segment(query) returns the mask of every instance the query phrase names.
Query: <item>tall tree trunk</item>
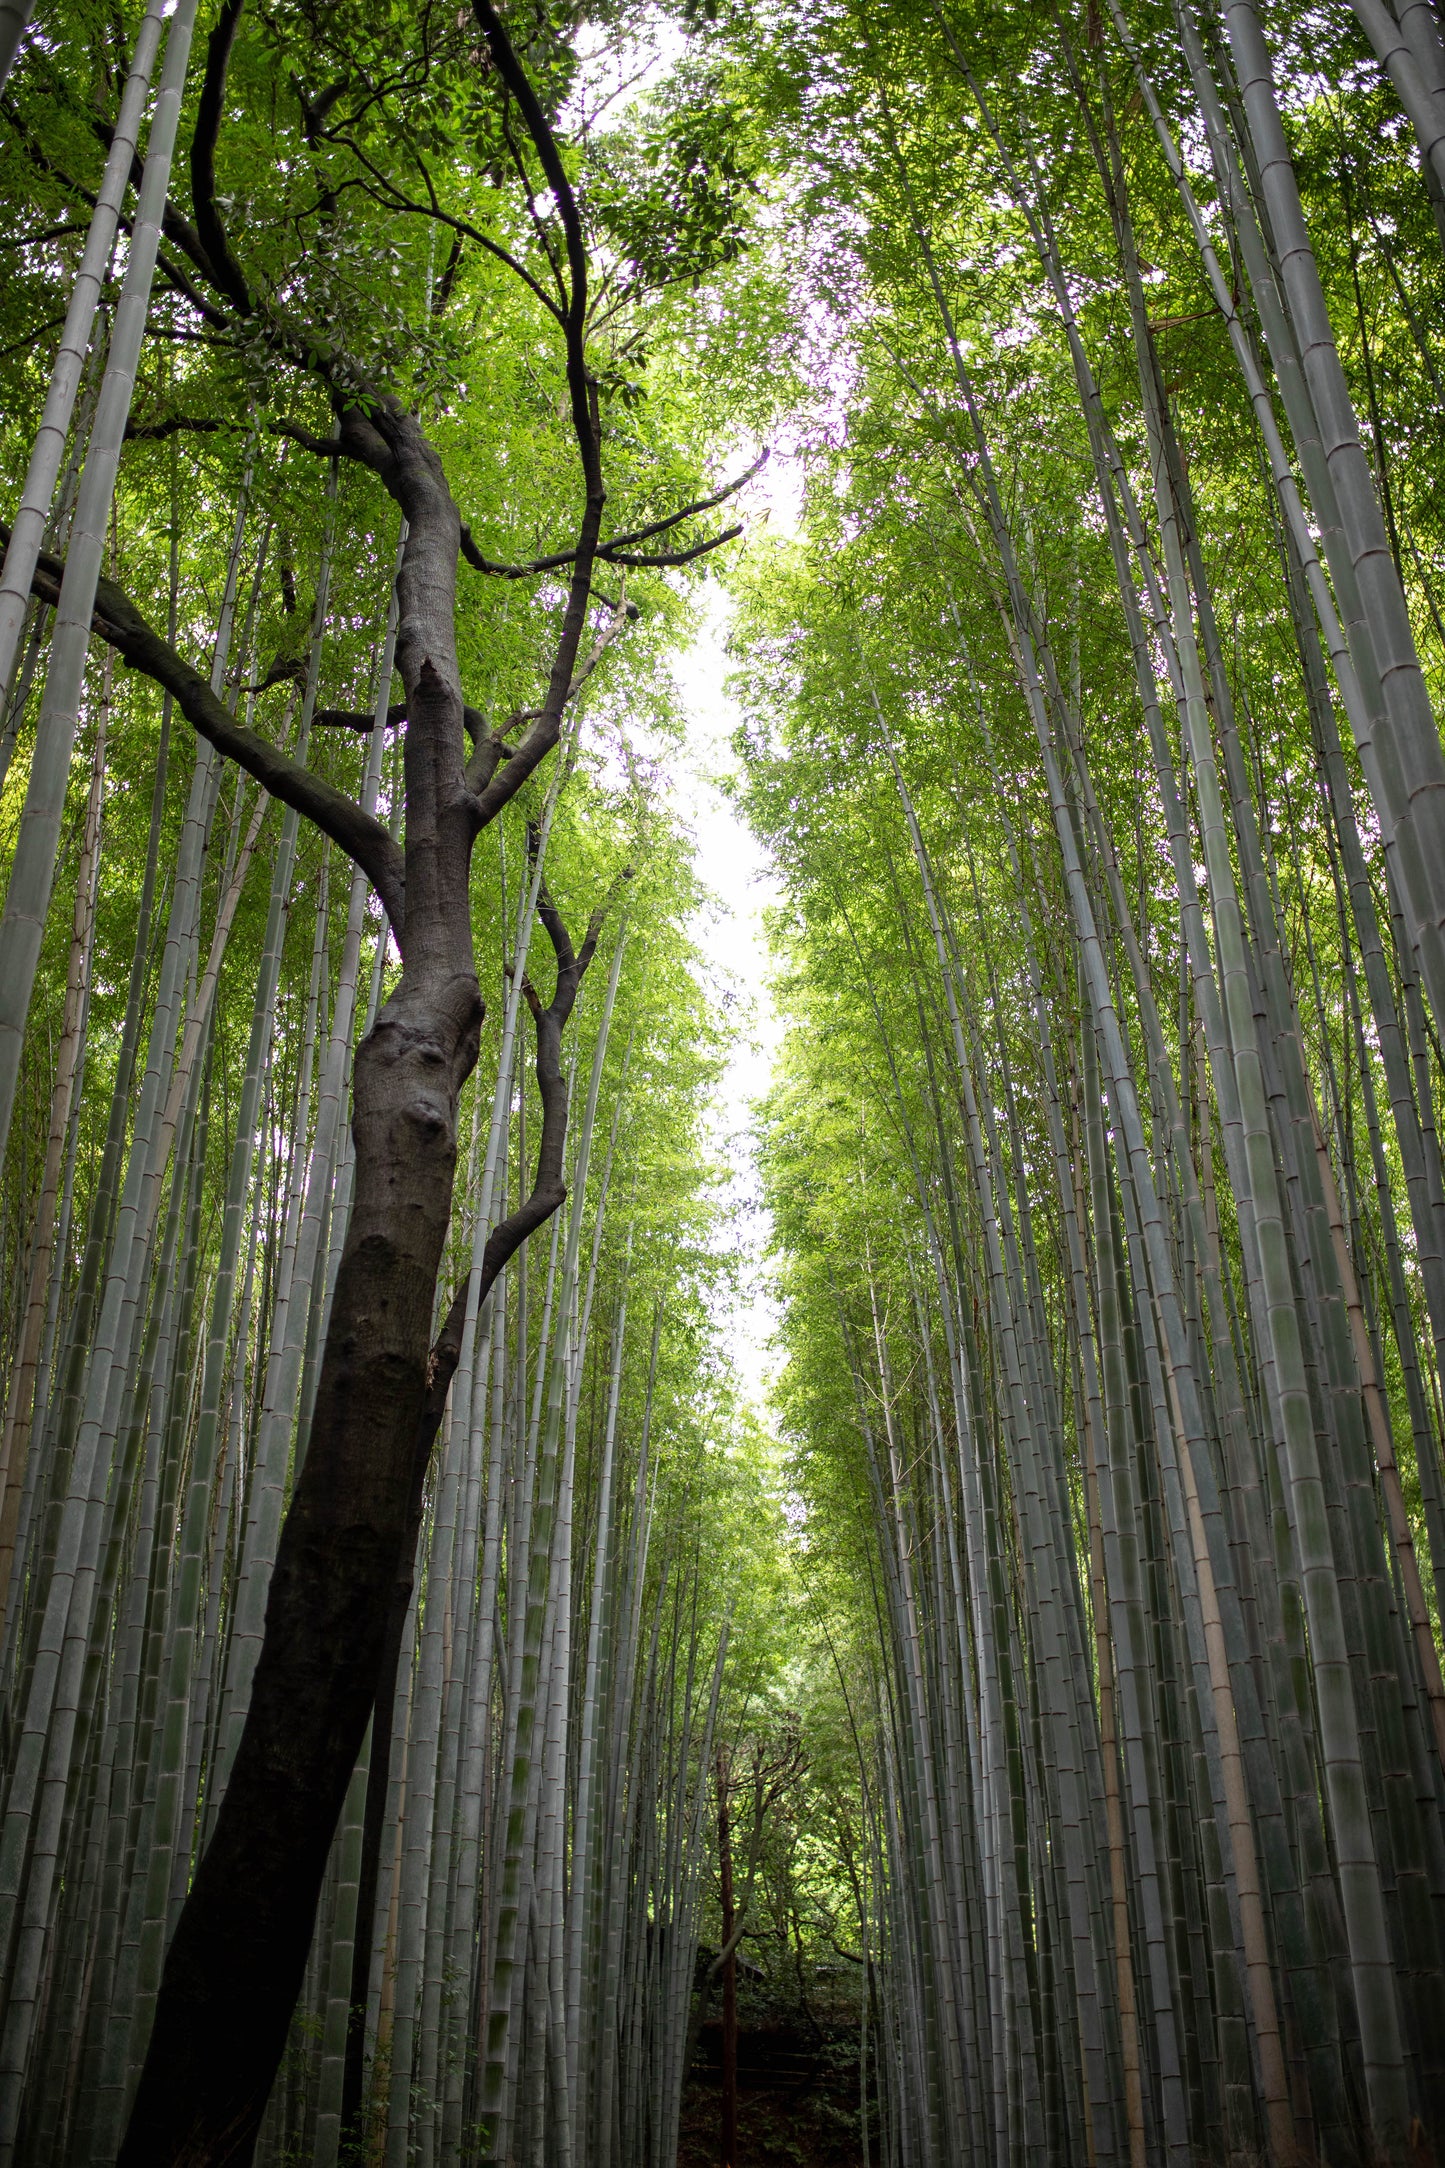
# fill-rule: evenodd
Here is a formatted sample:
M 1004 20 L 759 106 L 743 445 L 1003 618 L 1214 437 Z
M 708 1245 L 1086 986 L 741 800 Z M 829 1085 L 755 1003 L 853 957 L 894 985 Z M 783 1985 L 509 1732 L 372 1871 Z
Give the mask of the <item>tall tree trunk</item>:
M 389 413 L 409 535 L 399 582 L 399 660 L 408 696 L 406 902 L 403 976 L 356 1055 L 354 1082 L 355 1185 L 307 1447 L 278 1550 L 249 1708 L 226 1793 L 168 1955 L 152 2037 L 120 2159 L 125 2164 L 248 2160 L 302 1980 L 327 1853 L 374 1700 L 387 1608 L 411 1526 L 413 1448 L 425 1398 L 435 1288 L 451 1214 L 458 1096 L 475 1060 L 482 1009 L 472 950 L 466 874 L 474 823 L 464 795 L 462 706 L 453 617 L 459 522 L 436 461 L 412 422 Z

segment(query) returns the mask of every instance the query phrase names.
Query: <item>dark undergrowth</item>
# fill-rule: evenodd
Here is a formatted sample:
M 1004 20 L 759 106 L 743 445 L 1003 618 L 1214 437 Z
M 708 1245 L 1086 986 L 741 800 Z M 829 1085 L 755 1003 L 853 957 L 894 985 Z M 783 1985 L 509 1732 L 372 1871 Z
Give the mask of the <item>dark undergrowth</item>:
M 821 1982 L 804 1996 L 744 1978 L 739 1988 L 739 2148 L 735 2168 L 862 2168 L 864 2157 L 860 2127 L 860 2034 L 858 2000 L 843 1983 Z M 678 2168 L 715 2168 L 720 2159 L 722 2083 L 722 2027 L 715 2010 L 702 2032 L 683 2100 Z

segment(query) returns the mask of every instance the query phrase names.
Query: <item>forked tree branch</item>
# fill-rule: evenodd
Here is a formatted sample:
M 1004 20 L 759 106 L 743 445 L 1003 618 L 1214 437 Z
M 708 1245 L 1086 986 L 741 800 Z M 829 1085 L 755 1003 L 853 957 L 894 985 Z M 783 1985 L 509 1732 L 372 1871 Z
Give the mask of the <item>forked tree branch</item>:
M 601 464 L 601 438 L 597 388 L 586 363 L 588 264 L 579 209 L 554 136 L 525 69 L 521 66 L 492 0 L 473 0 L 473 11 L 486 39 L 495 67 L 523 117 L 558 210 L 566 240 L 570 285 L 564 323 L 567 377 L 572 421 L 584 480 L 584 500 L 567 599 L 541 713 L 513 753 L 503 774 L 495 775 L 475 801 L 478 828 L 491 820 L 559 741 L 564 710 L 571 695 L 577 655 L 585 624 L 606 496 Z
M 575 950 L 556 905 L 544 883 L 539 886 L 538 914 L 551 939 L 556 965 L 556 984 L 551 1003 L 545 1009 L 528 981 L 522 987 L 533 1015 L 537 1044 L 536 1073 L 544 1114 L 531 1195 L 493 1229 L 484 1248 L 475 1297 L 479 1311 L 506 1264 L 531 1234 L 558 1210 L 568 1193 L 563 1171 L 568 1115 L 568 1094 L 560 1059 L 561 1039 L 610 910 L 622 885 L 632 877 L 627 867 L 591 917 L 580 950 Z M 422 1475 L 444 1412 L 447 1393 L 459 1359 L 471 1275 L 460 1281 L 430 1355 L 416 1469 Z M 528 855 L 534 867 L 539 843 L 537 826 L 528 823 Z
M 487 41 L 497 71 L 520 111 L 552 194 L 563 227 L 570 279 L 565 319 L 568 350 L 568 370 L 574 425 L 580 441 L 591 436 L 584 340 L 588 294 L 588 261 L 579 208 L 553 133 L 526 70 L 521 65 L 492 0 L 473 0 L 473 11 Z M 590 481 L 598 456 L 594 441 L 586 470 Z
M 419 157 L 416 164 L 426 187 L 428 204 L 419 203 L 397 188 L 349 136 L 339 131 L 327 130 L 324 139 L 349 151 L 375 180 L 384 198 L 389 208 L 434 220 L 453 232 L 455 250 L 463 239 L 470 239 L 507 268 L 526 285 L 556 321 L 563 322 L 563 309 L 518 258 L 469 220 L 443 209 L 426 165 Z
M 756 476 L 771 455 L 766 448 L 748 470 L 718 491 L 645 526 L 617 535 L 598 545 L 595 554 L 599 560 L 631 566 L 663 566 L 688 562 L 732 539 L 743 530 L 737 525 L 683 553 L 641 557 L 618 555 L 724 503 Z M 490 576 L 511 579 L 530 577 L 571 564 L 577 555 L 575 549 L 513 565 L 489 560 L 475 542 L 467 525 L 462 526 L 462 553 L 472 566 Z
M 497 732 L 478 738 L 464 777 L 475 798 L 475 813 L 478 829 L 490 823 L 515 794 L 558 740 L 561 712 L 571 703 L 627 619 L 638 615 L 636 607 L 621 597 L 611 605 L 612 614 L 585 662 L 576 668 L 555 716 L 551 707 L 514 713 Z M 531 726 L 515 749 L 503 742 L 511 731 L 524 724 Z M 497 773 L 505 761 L 505 773 Z
M 604 552 L 599 552 L 606 562 L 623 568 L 657 569 L 681 566 L 694 561 L 737 538 L 744 530 L 739 522 L 687 549 L 655 554 L 641 554 L 625 552 L 613 545 Z
M 523 980 L 523 992 L 533 1017 L 536 1037 L 535 1071 L 543 1115 L 533 1188 L 528 1198 L 494 1229 L 485 1247 L 479 1278 L 478 1302 L 482 1302 L 506 1263 L 524 1241 L 559 1208 L 567 1193 L 564 1165 L 568 1115 L 568 1092 L 561 1060 L 562 1035 L 595 950 L 616 889 L 592 915 L 580 949 L 575 949 L 555 902 L 543 882 L 539 884 L 537 912 L 551 942 L 557 969 L 553 998 L 545 1008 L 530 981 Z M 534 866 L 540 842 L 535 823 L 528 823 L 528 855 Z

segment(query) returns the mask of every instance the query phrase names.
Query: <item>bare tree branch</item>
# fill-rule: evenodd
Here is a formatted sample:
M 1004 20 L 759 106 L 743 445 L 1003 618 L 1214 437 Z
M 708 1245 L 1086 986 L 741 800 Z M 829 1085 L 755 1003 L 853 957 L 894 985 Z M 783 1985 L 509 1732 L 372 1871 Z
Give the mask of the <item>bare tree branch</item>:
M 766 447 L 747 470 L 713 494 L 643 527 L 612 537 L 603 547 L 609 551 L 647 541 L 692 517 L 715 508 L 733 496 L 757 475 L 768 462 L 771 455 Z
M 680 554 L 643 557 L 620 556 L 619 552 L 646 541 L 725 502 L 757 475 L 771 454 L 766 449 L 748 470 L 723 488 L 656 521 L 599 543 L 595 554 L 600 560 L 626 565 L 667 565 L 687 562 L 733 538 L 743 530 L 737 525 L 707 542 Z M 529 577 L 573 563 L 576 550 L 541 557 L 515 566 L 488 560 L 473 540 L 469 526 L 462 526 L 462 553 L 473 567 L 490 576 L 512 579 Z
M 602 472 L 597 386 L 587 366 L 586 341 L 588 261 L 578 206 L 549 124 L 491 0 L 473 0 L 473 9 L 498 72 L 523 117 L 557 205 L 565 234 L 571 283 L 564 324 L 571 417 L 585 484 L 585 496 L 566 604 L 541 712 L 513 753 L 502 774 L 494 774 L 475 800 L 474 815 L 478 828 L 493 819 L 557 743 L 574 680 L 576 660 L 585 624 L 606 496 Z
M 315 710 L 312 719 L 313 727 L 343 729 L 368 736 L 376 726 L 375 712 L 329 708 Z M 486 727 L 485 717 L 472 706 L 463 705 L 463 726 L 473 742 L 480 738 Z M 400 727 L 408 718 L 408 703 L 404 700 L 390 704 L 383 720 L 383 728 L 390 729 Z
M 549 708 L 515 713 L 499 731 L 477 741 L 465 778 L 475 795 L 478 827 L 487 825 L 518 790 L 556 741 L 558 730 Z M 589 658 L 575 671 L 562 703 L 563 710 L 576 696 L 627 619 L 637 615 L 636 607 L 621 597 L 612 607 L 612 617 L 599 634 Z M 506 735 L 524 723 L 532 726 L 516 748 L 508 748 L 503 741 Z M 503 761 L 508 764 L 504 775 L 496 774 Z
M 579 209 L 554 136 L 527 73 L 519 61 L 492 0 L 473 0 L 473 11 L 486 39 L 497 70 L 522 115 L 557 207 L 565 239 L 570 281 L 565 320 L 568 348 L 568 372 L 574 425 L 590 482 L 598 457 L 589 399 L 591 387 L 585 363 L 584 338 L 588 297 L 588 262 Z
M 133 417 L 127 420 L 124 435 L 126 441 L 161 441 L 183 433 L 212 433 L 242 429 L 245 425 L 239 421 L 175 415 L 152 423 L 137 422 Z
M 318 436 L 303 425 L 287 418 L 272 420 L 268 425 L 270 431 L 297 443 L 304 449 L 319 457 L 355 456 L 340 435 L 328 439 Z
M 224 108 L 226 81 L 231 53 L 245 0 L 223 0 L 220 14 L 208 40 L 207 59 L 191 148 L 191 175 L 196 231 L 215 285 L 245 318 L 255 312 L 248 284 L 233 253 L 217 206 L 214 155 Z
M 564 310 L 519 259 L 470 221 L 443 208 L 425 163 L 418 158 L 416 162 L 427 191 L 429 202 L 423 205 L 408 197 L 375 165 L 349 136 L 338 130 L 325 132 L 325 139 L 344 148 L 373 176 L 388 206 L 418 216 L 430 218 L 452 230 L 458 244 L 463 238 L 472 240 L 517 276 L 559 323 L 564 321 Z
M 632 877 L 628 867 L 592 915 L 580 949 L 574 950 L 567 928 L 544 882 L 539 886 L 537 911 L 551 941 L 556 965 L 556 981 L 552 1001 L 544 1008 L 530 981 L 524 980 L 523 991 L 533 1016 L 536 1035 L 536 1077 L 544 1115 L 531 1194 L 493 1230 L 486 1243 L 479 1275 L 477 1303 L 484 1301 L 508 1260 L 528 1237 L 558 1209 L 568 1193 L 563 1171 L 569 1097 L 561 1062 L 561 1039 L 584 977 L 595 954 L 602 927 L 622 884 Z M 536 824 L 528 823 L 528 855 L 534 866 L 540 841 Z
M 240 419 L 189 416 L 180 414 L 147 423 L 128 420 L 125 432 L 127 441 L 159 441 L 183 433 L 206 434 L 227 431 L 242 431 L 252 425 Z M 269 433 L 296 442 L 304 449 L 319 457 L 341 457 L 348 450 L 340 437 L 324 438 L 297 421 L 283 417 L 269 420 L 265 426 Z
M 600 553 L 606 562 L 625 568 L 662 568 L 678 566 L 691 562 L 713 551 L 742 534 L 743 528 L 739 522 L 688 549 L 666 553 L 650 554 L 625 553 L 613 547 Z

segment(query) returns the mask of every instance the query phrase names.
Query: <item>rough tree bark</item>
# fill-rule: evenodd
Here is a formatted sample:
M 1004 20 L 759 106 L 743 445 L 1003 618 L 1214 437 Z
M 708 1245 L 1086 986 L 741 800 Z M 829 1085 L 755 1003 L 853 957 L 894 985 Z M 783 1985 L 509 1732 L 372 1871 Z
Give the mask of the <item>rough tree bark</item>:
M 587 362 L 588 262 L 578 207 L 546 116 L 489 0 L 472 7 L 495 73 L 544 177 L 564 243 L 549 265 L 552 292 L 484 234 L 467 232 L 516 271 L 556 322 L 564 344 L 569 414 L 584 488 L 573 548 L 523 566 L 492 565 L 462 524 L 440 460 L 415 415 L 320 339 L 269 313 L 233 250 L 218 206 L 215 152 L 244 0 L 223 0 L 209 43 L 190 160 L 193 222 L 166 205 L 166 234 L 190 270 L 184 286 L 210 331 L 259 333 L 280 361 L 326 386 L 334 422 L 326 439 L 286 420 L 272 426 L 319 456 L 348 458 L 373 473 L 405 518 L 396 656 L 406 698 L 388 719 L 403 727 L 405 822 L 401 847 L 366 809 L 241 723 L 113 582 L 98 580 L 92 626 L 128 663 L 163 685 L 200 735 L 334 840 L 373 883 L 401 950 L 402 976 L 354 1059 L 354 1194 L 306 1446 L 277 1554 L 249 1707 L 226 1790 L 167 1955 L 150 2042 L 120 2155 L 121 2168 L 249 2162 L 302 1980 L 327 1856 L 372 1709 L 395 1666 L 395 1595 L 410 1586 L 421 1488 L 457 1356 L 465 1290 L 432 1346 L 438 1276 L 452 1212 L 458 1097 L 475 1061 L 483 1009 L 474 961 L 469 885 L 474 843 L 557 746 L 567 705 L 632 608 L 617 603 L 588 658 L 579 661 L 597 565 L 680 565 L 732 538 L 737 526 L 680 549 L 655 546 L 684 520 L 721 502 L 745 481 L 604 543 L 598 388 Z M 460 558 L 488 576 L 565 575 L 566 597 L 541 705 L 491 732 L 463 698 L 454 621 Z M 548 897 L 539 907 L 557 955 L 557 992 L 547 1009 L 531 993 L 544 1124 L 532 1196 L 495 1233 L 481 1268 L 484 1283 L 560 1204 L 567 1114 L 560 1037 L 598 935 L 596 918 L 579 953 Z M 54 603 L 65 567 L 42 554 L 31 589 Z M 178 430 L 225 426 L 205 418 L 177 420 Z M 321 720 L 354 727 L 360 719 L 326 709 Z
M 411 1520 L 413 1444 L 422 1420 L 436 1283 L 451 1213 L 458 1095 L 475 1061 L 482 1007 L 473 960 L 467 877 L 478 812 L 468 785 L 453 614 L 460 523 L 437 458 L 410 416 L 386 400 L 368 421 L 344 411 L 342 434 L 400 502 L 410 533 L 400 576 L 398 659 L 410 706 L 404 753 L 407 809 L 401 979 L 356 1056 L 354 1079 L 355 1186 L 308 1446 L 278 1550 L 249 1712 L 226 1794 L 169 1951 L 151 2040 L 121 2157 L 127 2163 L 248 2159 L 301 1982 L 326 1855 L 375 1695 L 387 1606 Z
M 168 1952 L 151 2038 L 120 2157 L 123 2168 L 249 2161 L 304 1972 L 327 1854 L 389 1656 L 394 1592 L 410 1585 L 421 1484 L 458 1350 L 458 1305 L 432 1347 L 437 1282 L 452 1209 L 459 1095 L 476 1059 L 483 1008 L 474 961 L 468 878 L 475 842 L 557 745 L 567 704 L 627 612 L 619 604 L 591 657 L 578 663 L 598 558 L 619 564 L 681 564 L 739 531 L 673 551 L 642 548 L 730 491 L 604 543 L 598 388 L 587 364 L 588 261 L 576 202 L 544 112 L 489 0 L 473 0 L 490 61 L 542 171 L 564 239 L 552 297 L 516 260 L 473 233 L 523 277 L 561 330 L 583 498 L 573 549 L 532 566 L 491 566 L 463 527 L 441 463 L 415 415 L 318 341 L 268 315 L 227 238 L 216 195 L 215 150 L 244 0 L 224 0 L 209 44 L 190 162 L 194 223 L 167 209 L 167 232 L 198 282 L 191 295 L 211 329 L 246 323 L 285 361 L 327 386 L 335 424 L 330 438 L 281 424 L 308 451 L 354 460 L 377 478 L 405 518 L 396 660 L 403 681 L 405 824 L 400 848 L 366 810 L 232 718 L 202 679 L 109 581 L 98 582 L 93 628 L 132 664 L 165 686 L 200 735 L 330 835 L 369 876 L 391 921 L 403 962 L 400 979 L 354 1059 L 354 1195 L 304 1458 L 279 1546 L 246 1722 L 223 1799 Z M 503 578 L 565 570 L 567 592 L 542 704 L 491 734 L 463 699 L 454 622 L 460 557 Z M 533 996 L 544 1129 L 534 1194 L 494 1235 L 483 1279 L 561 1204 L 566 1105 L 560 1037 L 597 937 L 598 920 L 576 953 L 549 898 L 541 908 L 557 956 L 557 993 L 547 1009 Z M 65 568 L 42 556 L 31 585 L 53 601 Z
M 575 951 L 553 899 L 543 885 L 539 892 L 539 914 L 553 945 L 557 978 L 552 1001 L 544 1008 L 527 983 L 536 1032 L 536 1075 L 543 1110 L 534 1184 L 529 1196 L 493 1230 L 486 1243 L 473 1296 L 470 1273 L 460 1281 L 429 1359 L 427 1385 L 412 1455 L 407 1527 L 390 1599 L 374 1695 L 375 1721 L 367 1784 L 346 2063 L 341 2115 L 343 2132 L 352 2131 L 364 2100 L 364 2022 L 378 1876 L 390 1774 L 390 1750 L 399 1660 L 412 1593 L 416 1545 L 421 1525 L 426 1473 L 460 1355 L 469 1300 L 478 1314 L 509 1259 L 565 1200 L 564 1158 L 568 1121 L 568 1090 L 561 1060 L 562 1035 L 595 950 L 605 911 L 595 912 L 580 951 Z M 538 844 L 537 829 L 529 828 L 529 847 L 535 860 Z

